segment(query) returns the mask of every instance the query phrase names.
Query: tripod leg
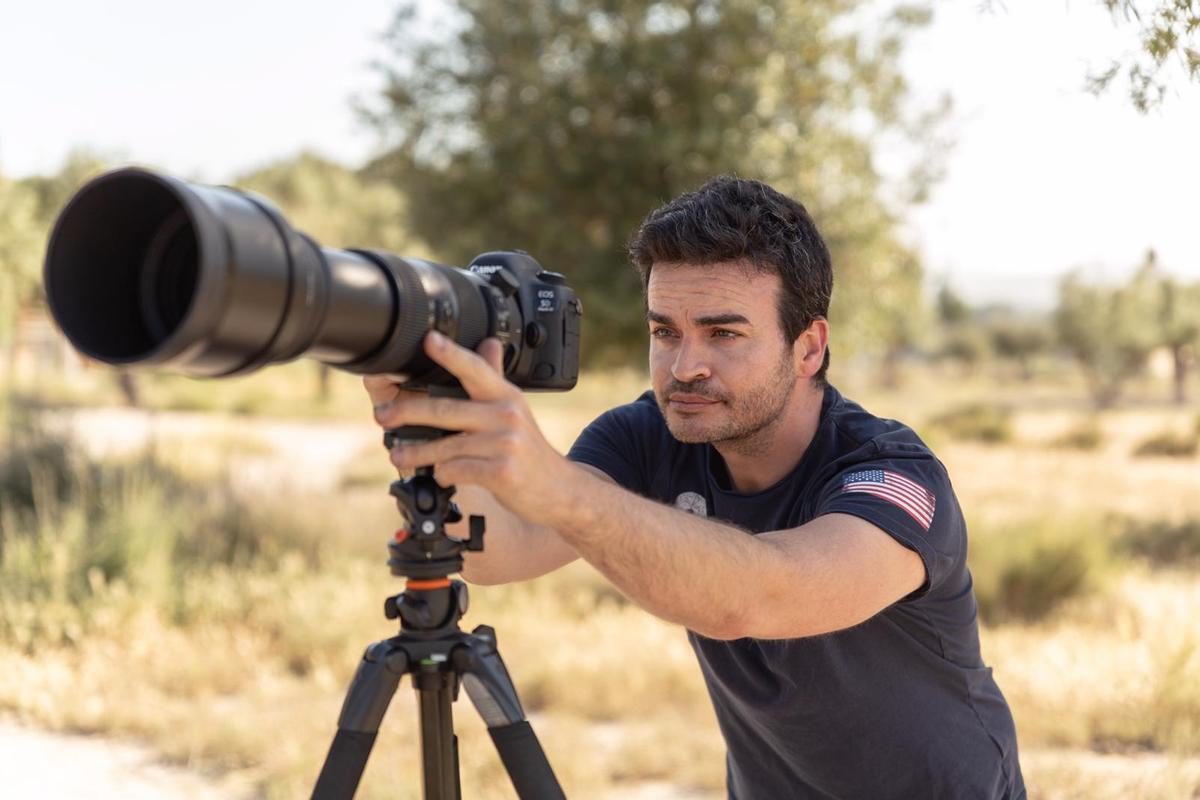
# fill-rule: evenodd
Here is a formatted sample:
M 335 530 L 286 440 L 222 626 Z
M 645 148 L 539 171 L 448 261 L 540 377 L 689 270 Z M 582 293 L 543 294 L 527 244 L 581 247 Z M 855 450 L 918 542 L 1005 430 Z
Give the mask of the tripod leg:
M 487 626 L 479 626 L 473 632 L 470 644 L 454 651 L 455 665 L 462 673 L 467 693 L 486 724 L 494 744 L 521 800 L 565 800 L 565 796 L 538 740 L 525 716 L 514 687 L 496 647 L 494 630 Z
M 353 797 L 360 780 L 383 717 L 407 665 L 407 657 L 402 652 L 389 649 L 387 642 L 378 642 L 368 648 L 349 687 L 338 723 L 338 729 L 312 794 L 313 800 L 348 800 Z
M 457 754 L 457 739 L 453 732 L 452 707 L 453 693 L 456 677 L 452 672 L 438 670 L 436 666 L 422 663 L 420 671 L 414 674 L 414 683 L 418 692 L 422 751 L 424 800 L 459 800 L 460 794 Z

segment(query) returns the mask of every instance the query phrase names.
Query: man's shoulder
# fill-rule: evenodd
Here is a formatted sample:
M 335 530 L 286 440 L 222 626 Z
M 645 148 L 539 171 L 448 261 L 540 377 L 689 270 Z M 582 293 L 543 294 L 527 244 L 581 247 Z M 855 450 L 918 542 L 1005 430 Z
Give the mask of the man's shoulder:
M 931 449 L 909 425 L 898 420 L 875 415 L 856 402 L 830 387 L 833 397 L 828 409 L 828 421 L 832 432 L 837 441 L 838 456 L 856 452 L 866 456 L 894 455 L 936 458 Z

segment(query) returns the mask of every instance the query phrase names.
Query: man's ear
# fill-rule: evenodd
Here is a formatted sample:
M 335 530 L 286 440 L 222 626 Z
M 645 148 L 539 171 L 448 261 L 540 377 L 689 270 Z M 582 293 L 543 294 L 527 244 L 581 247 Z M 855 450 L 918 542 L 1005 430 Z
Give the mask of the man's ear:
M 794 364 L 797 375 L 805 379 L 810 378 L 818 372 L 824 364 L 825 356 L 829 341 L 829 323 L 824 317 L 818 317 L 799 335 L 795 341 L 793 349 Z

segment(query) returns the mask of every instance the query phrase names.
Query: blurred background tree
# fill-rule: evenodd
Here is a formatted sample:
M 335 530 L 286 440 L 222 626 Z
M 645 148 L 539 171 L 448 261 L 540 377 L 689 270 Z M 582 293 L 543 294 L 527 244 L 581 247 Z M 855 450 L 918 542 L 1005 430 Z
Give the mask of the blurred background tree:
M 938 176 L 936 127 L 945 106 L 912 113 L 899 59 L 907 33 L 929 21 L 928 9 L 908 5 L 875 15 L 874 5 L 856 0 L 688 2 L 609 1 L 598 6 L 563 0 L 485 2 L 461 0 L 452 4 L 440 36 L 421 39 L 415 3 L 404 4 L 386 38 L 393 51 L 382 102 L 367 112 L 390 146 L 366 171 L 389 180 L 408 197 L 412 226 L 441 260 L 461 263 L 488 249 L 519 248 L 530 251 L 548 268 L 564 271 L 586 296 L 586 355 L 592 363 L 636 363 L 646 348 L 639 283 L 624 254 L 624 245 L 649 210 L 723 172 L 762 179 L 806 203 L 833 251 L 837 288 L 834 293 L 835 347 L 840 354 L 869 349 L 878 355 L 903 349 L 912 332 L 904 317 L 920 306 L 921 265 L 898 237 L 897 219 Z M 887 182 L 875 162 L 876 148 L 889 137 L 906 145 L 912 156 L 904 176 Z
M 1160 308 L 1158 318 L 1161 329 L 1161 342 L 1170 351 L 1173 373 L 1174 399 L 1179 406 L 1188 402 L 1188 378 L 1197 358 L 1197 351 L 1200 347 L 1200 282 L 1185 284 L 1170 276 L 1162 276 L 1159 281 L 1160 293 Z
M 1086 88 L 1096 95 L 1109 90 L 1123 74 L 1131 104 L 1143 113 L 1162 105 L 1173 78 L 1189 81 L 1200 81 L 1200 0 L 1098 0 L 1118 25 L 1131 25 L 1137 28 L 1138 50 L 1113 57 L 1103 69 L 1090 72 L 1086 79 Z M 979 7 L 988 11 L 1005 8 L 1000 0 L 983 0 Z
M 1172 67 L 1179 69 L 1186 80 L 1200 81 L 1200 0 L 1101 0 L 1115 19 L 1138 26 L 1141 52 L 1113 59 L 1107 68 L 1089 77 L 1089 88 L 1095 92 L 1105 91 L 1122 73 L 1126 77 L 1130 99 L 1137 108 L 1144 112 L 1161 104 L 1165 98 Z
M 990 354 L 987 338 L 977 322 L 975 312 L 966 301 L 947 284 L 943 283 L 938 289 L 935 299 L 936 317 L 938 324 L 938 339 L 933 354 L 938 360 L 952 364 L 964 374 L 972 373 Z
M 991 350 L 995 355 L 1016 365 L 1020 379 L 1027 382 L 1033 379 L 1035 360 L 1048 351 L 1054 340 L 1052 328 L 1036 315 L 1018 313 L 1009 307 L 998 307 L 986 316 L 984 323 Z
M 1161 276 L 1152 252 L 1129 282 L 1118 287 L 1085 283 L 1077 271 L 1066 276 L 1060 285 L 1059 305 L 1054 317 L 1059 338 L 1082 368 L 1097 408 L 1109 408 L 1116 403 L 1125 382 L 1141 373 L 1150 354 L 1163 343 L 1158 315 L 1161 309 Z

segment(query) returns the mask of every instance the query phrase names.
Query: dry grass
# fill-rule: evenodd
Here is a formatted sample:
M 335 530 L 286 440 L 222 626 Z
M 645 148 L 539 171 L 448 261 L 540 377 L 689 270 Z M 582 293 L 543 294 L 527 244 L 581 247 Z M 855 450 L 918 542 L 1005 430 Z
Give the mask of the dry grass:
M 306 797 L 330 741 L 346 685 L 366 644 L 395 632 L 380 612 L 381 599 L 398 588 L 384 565 L 384 541 L 396 518 L 386 487 L 392 476 L 358 387 L 338 378 L 334 404 L 362 417 L 356 424 L 314 429 L 251 424 L 239 417 L 182 429 L 158 455 L 197 482 L 220 480 L 236 495 L 266 503 L 251 531 L 271 544 L 257 559 L 231 564 L 209 561 L 152 566 L 112 580 L 90 569 L 73 594 L 63 591 L 6 601 L 0 611 L 7 635 L 0 645 L 0 707 L 48 727 L 130 735 L 149 740 L 171 761 L 243 775 L 264 797 Z M 1188 561 L 1172 568 L 1109 551 L 1087 566 L 1088 590 L 1063 594 L 1042 621 L 994 623 L 981 632 L 986 656 L 1015 712 L 1031 796 L 1042 798 L 1174 798 L 1200 795 L 1200 628 L 1200 576 Z M 570 797 L 722 797 L 723 747 L 684 631 L 656 620 L 632 606 L 585 565 L 578 565 L 520 586 L 474 588 L 467 625 L 490 623 L 540 737 Z M 1189 425 L 1190 414 L 1156 405 L 1095 416 L 1098 444 L 1088 452 L 1055 446 L 1085 418 L 1077 385 L 1022 386 L 1022 393 L 985 398 L 1014 408 L 1011 442 L 987 446 L 944 437 L 937 445 L 975 532 L 981 593 L 991 569 L 1014 558 L 989 537 L 1017 538 L 1036 527 L 1041 541 L 1117 540 L 1113 520 L 1131 518 L 1171 533 L 1200 518 L 1200 459 L 1131 457 L 1136 444 L 1156 431 Z M 417 797 L 416 711 L 407 682 L 394 700 L 363 782 L 361 797 Z M 606 381 L 586 375 L 577 393 L 541 395 L 532 401 L 551 441 L 565 451 L 579 429 L 608 406 L 637 397 L 645 380 L 632 372 Z M 465 701 L 456 706 L 466 798 L 513 797 L 481 722 Z M 920 422 L 942 411 L 984 399 L 976 385 L 959 383 L 868 397 L 868 409 Z M 168 521 L 187 523 L 188 507 L 167 515 L 151 486 L 131 487 L 124 519 L 147 542 Z M 76 552 L 71 525 L 41 531 L 51 567 L 68 569 Z M 12 569 L 21 549 L 9 545 L 0 560 Z M 302 482 L 321 470 L 330 474 L 324 484 Z M 173 417 L 159 417 L 160 434 Z
M 1013 708 L 1022 742 L 1044 746 L 1086 748 L 1104 752 L 1172 752 L 1183 754 L 1200 752 L 1200 633 L 1195 624 L 1195 610 L 1200 607 L 1200 577 L 1194 573 L 1158 573 L 1130 570 L 1109 593 L 1069 603 L 1050 621 L 1037 625 L 1011 625 L 985 630 L 985 654 Z

